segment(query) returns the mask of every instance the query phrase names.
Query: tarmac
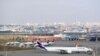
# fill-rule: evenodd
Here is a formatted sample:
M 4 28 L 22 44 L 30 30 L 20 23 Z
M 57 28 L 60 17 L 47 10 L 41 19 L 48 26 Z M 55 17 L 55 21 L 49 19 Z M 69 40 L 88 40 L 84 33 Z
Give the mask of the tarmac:
M 36 49 L 28 50 L 14 51 L 4 51 L 0 52 L 0 56 L 100 56 L 100 42 L 91 42 L 87 41 L 89 42 L 83 41 L 79 42 L 75 41 L 57 41 L 54 43 L 55 44 L 51 46 L 65 46 L 63 47 L 70 46 L 75 46 L 76 42 L 77 43 L 81 46 L 84 46 L 89 47 L 93 49 L 94 49 L 94 51 L 92 55 L 90 55 L 86 53 L 78 53 L 66 54 L 62 54 L 54 52 L 47 52 Z

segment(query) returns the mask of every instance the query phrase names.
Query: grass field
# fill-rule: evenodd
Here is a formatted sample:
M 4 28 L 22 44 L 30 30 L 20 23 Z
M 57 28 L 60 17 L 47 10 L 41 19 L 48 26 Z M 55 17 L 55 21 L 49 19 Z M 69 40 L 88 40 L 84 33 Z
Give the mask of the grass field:
M 3 50 L 11 51 L 22 50 L 30 50 L 34 48 L 35 47 L 29 48 L 15 47 L 5 46 L 1 46 L 0 44 L 0 51 L 5 51 Z
M 25 38 L 16 39 L 20 36 L 18 35 L 0 35 L 0 43 L 2 42 L 6 42 L 10 41 L 8 42 L 13 41 L 27 41 L 27 39 Z
M 21 36 L 20 39 L 16 39 L 20 36 L 19 35 L 0 35 L 0 44 L 7 43 L 5 42 L 17 41 L 21 42 L 25 41 L 29 41 L 25 38 L 21 38 Z M 15 47 L 3 46 L 0 45 L 0 51 L 4 51 L 5 49 L 9 51 L 22 50 L 29 50 L 34 48 L 27 48 Z

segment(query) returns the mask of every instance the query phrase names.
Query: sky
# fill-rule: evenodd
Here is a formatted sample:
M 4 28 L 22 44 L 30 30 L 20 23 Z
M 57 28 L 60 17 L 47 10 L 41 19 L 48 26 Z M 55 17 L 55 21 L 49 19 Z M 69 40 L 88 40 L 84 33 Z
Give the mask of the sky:
M 71 24 L 71 23 L 79 21 L 79 22 L 84 23 L 89 22 L 93 22 L 91 23 L 98 22 L 99 24 L 100 20 L 100 0 L 0 0 L 0 24 L 18 24 L 33 23 L 55 23 L 53 22 L 60 23 L 67 23 Z

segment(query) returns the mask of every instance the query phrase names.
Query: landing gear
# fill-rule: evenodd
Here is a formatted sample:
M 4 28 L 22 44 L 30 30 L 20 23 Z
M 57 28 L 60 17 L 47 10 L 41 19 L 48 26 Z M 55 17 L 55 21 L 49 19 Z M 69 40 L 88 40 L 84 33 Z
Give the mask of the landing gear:
M 93 52 L 91 51 L 87 51 L 87 54 L 92 55 Z
M 60 54 L 69 54 L 64 50 L 60 50 Z

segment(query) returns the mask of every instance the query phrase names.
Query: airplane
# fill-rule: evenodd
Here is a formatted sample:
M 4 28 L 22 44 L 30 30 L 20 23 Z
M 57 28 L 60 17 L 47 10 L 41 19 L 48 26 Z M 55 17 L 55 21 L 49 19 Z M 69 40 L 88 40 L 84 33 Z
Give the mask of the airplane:
M 80 53 L 81 52 L 85 52 L 89 54 L 92 54 L 93 50 L 93 49 L 86 47 L 46 47 L 43 45 L 38 41 L 37 40 L 37 44 L 33 46 L 36 48 L 38 48 L 45 51 L 50 52 L 57 52 L 61 54 L 68 54 L 76 52 Z

